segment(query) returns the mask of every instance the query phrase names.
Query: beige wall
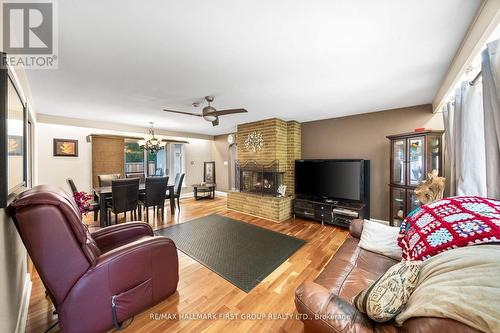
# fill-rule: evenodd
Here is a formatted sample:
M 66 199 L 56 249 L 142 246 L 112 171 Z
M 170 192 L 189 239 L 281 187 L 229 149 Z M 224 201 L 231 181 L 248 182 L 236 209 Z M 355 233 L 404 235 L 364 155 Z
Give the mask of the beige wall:
M 216 170 L 216 175 L 217 191 L 227 192 L 229 188 L 229 170 L 230 166 L 229 162 L 230 158 L 229 153 L 229 144 L 227 140 L 228 133 L 223 135 L 219 135 L 214 137 L 212 144 L 212 158 L 215 162 Z
M 390 151 L 389 140 L 385 137 L 389 135 L 412 131 L 416 128 L 421 127 L 436 129 L 443 129 L 442 113 L 432 114 L 432 105 L 425 105 L 352 116 L 302 123 L 302 158 L 306 159 L 315 158 L 361 158 L 370 160 L 371 168 L 371 217 L 377 219 L 388 220 L 389 210 L 389 193 L 388 189 L 389 177 Z
M 141 137 L 146 135 L 147 129 L 142 132 L 128 132 L 82 127 L 43 123 L 39 122 L 37 128 L 37 133 L 38 149 L 37 153 L 38 167 L 38 184 L 54 184 L 59 186 L 68 191 L 69 189 L 66 183 L 66 178 L 71 178 L 75 181 L 76 187 L 82 191 L 90 191 L 92 174 L 91 169 L 92 161 L 91 154 L 91 144 L 86 142 L 86 136 L 90 134 L 111 134 Z M 173 139 L 182 139 L 189 142 L 185 147 L 185 160 L 186 176 L 184 184 L 186 186 L 201 182 L 203 178 L 203 161 L 212 161 L 212 140 L 191 138 L 169 137 Z M 53 138 L 76 139 L 79 141 L 79 157 L 53 157 Z M 159 139 L 164 137 L 158 135 Z M 219 179 L 219 174 L 217 174 L 217 179 Z

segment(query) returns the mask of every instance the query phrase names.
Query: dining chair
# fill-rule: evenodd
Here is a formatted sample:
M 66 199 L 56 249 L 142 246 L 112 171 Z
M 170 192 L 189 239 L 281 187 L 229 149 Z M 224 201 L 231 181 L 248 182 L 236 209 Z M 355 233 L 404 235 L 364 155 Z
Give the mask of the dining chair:
M 171 195 L 175 198 L 177 202 L 177 206 L 180 211 L 180 198 L 182 187 L 182 185 L 185 175 L 184 173 L 180 174 L 178 174 L 180 173 L 176 174 L 174 185 L 174 193 L 172 194 L 168 193 Z
M 164 212 L 166 194 L 168 183 L 168 176 L 166 177 L 147 177 L 145 180 L 145 193 L 139 193 L 139 218 L 141 218 L 142 209 L 145 208 L 146 217 L 146 221 L 149 221 L 149 207 L 153 207 L 154 214 L 156 208 L 160 213 L 160 207 L 162 216 L 163 216 Z
M 145 181 L 145 177 L 144 173 L 140 172 L 136 172 L 132 173 L 128 173 L 126 174 L 126 178 L 130 179 L 131 178 L 137 178 L 139 179 L 141 184 L 143 184 Z
M 94 194 L 94 201 L 89 204 L 92 205 L 93 209 L 93 214 L 94 222 L 97 221 L 98 217 L 99 210 L 99 199 Z M 71 178 L 67 178 L 66 180 L 70 188 L 73 195 L 75 194 L 73 193 L 79 192 L 74 182 Z
M 99 187 L 107 187 L 111 186 L 111 182 L 114 180 L 120 179 L 121 175 L 122 174 L 104 174 L 102 175 L 98 175 L 98 181 Z
M 118 223 L 118 214 L 123 213 L 125 214 L 125 221 L 127 217 L 127 212 L 130 212 L 132 219 L 137 220 L 137 213 L 139 193 L 139 178 L 133 178 L 131 179 L 123 179 L 113 180 L 111 183 L 112 192 L 112 196 L 111 203 L 108 203 L 108 210 L 107 208 L 109 222 L 111 219 L 111 213 L 114 213 L 115 217 L 115 223 Z

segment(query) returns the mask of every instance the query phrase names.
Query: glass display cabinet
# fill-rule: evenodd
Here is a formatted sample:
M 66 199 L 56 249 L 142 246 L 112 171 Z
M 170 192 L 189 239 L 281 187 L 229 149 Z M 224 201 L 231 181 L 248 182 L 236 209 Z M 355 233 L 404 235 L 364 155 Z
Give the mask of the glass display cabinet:
M 419 202 L 414 193 L 414 189 L 422 182 L 426 179 L 428 173 L 435 169 L 438 171 L 439 176 L 442 176 L 444 171 L 443 150 L 443 135 L 444 131 L 438 131 L 426 130 L 428 131 L 414 132 L 388 136 L 387 137 L 390 141 L 390 149 L 391 153 L 390 160 L 390 213 L 389 219 L 390 225 L 398 226 L 410 212 L 419 206 Z

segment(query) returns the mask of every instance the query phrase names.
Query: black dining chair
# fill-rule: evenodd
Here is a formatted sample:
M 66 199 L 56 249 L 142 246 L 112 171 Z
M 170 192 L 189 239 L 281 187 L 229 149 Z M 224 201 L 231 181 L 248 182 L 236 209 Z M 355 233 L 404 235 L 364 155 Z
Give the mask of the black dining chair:
M 126 174 L 126 178 L 139 178 L 140 182 L 140 184 L 143 184 L 145 181 L 145 177 L 144 173 L 140 172 L 136 172 L 132 173 L 128 173 Z
M 98 175 L 98 181 L 99 187 L 107 187 L 111 186 L 111 182 L 114 180 L 120 179 L 121 175 L 122 174 L 101 174 L 103 175 Z
M 111 181 L 112 194 L 112 198 L 111 203 L 108 203 L 108 220 L 111 221 L 111 213 L 114 213 L 115 217 L 115 223 L 118 223 L 118 214 L 123 213 L 125 214 L 125 221 L 127 217 L 127 212 L 130 212 L 132 219 L 137 220 L 137 213 L 139 194 L 139 178 L 135 178 L 131 179 L 120 179 Z
M 93 215 L 94 221 L 97 221 L 98 217 L 99 210 L 99 202 L 98 198 L 94 195 L 94 200 L 89 204 L 93 206 Z M 76 192 L 79 192 L 74 182 L 71 178 L 66 179 L 66 180 L 73 194 Z
M 139 216 L 141 219 L 141 213 L 143 208 L 145 209 L 146 217 L 146 221 L 149 221 L 149 207 L 153 207 L 154 214 L 156 208 L 159 213 L 161 211 L 162 216 L 164 215 L 164 211 L 166 194 L 168 183 L 168 176 L 166 177 L 149 177 L 145 179 L 145 192 L 139 194 Z
M 183 182 L 185 175 L 184 173 L 181 174 L 176 174 L 174 185 L 174 192 L 173 194 L 169 193 L 169 195 L 173 195 L 177 202 L 177 206 L 180 211 L 180 198 L 182 187 Z

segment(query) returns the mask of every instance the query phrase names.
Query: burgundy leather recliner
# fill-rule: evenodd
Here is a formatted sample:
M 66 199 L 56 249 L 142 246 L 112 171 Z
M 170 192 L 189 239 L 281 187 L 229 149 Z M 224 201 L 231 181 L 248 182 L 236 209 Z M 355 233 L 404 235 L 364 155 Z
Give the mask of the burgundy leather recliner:
M 169 238 L 153 235 L 152 229 L 147 223 L 133 222 L 116 225 L 90 233 L 82 222 L 80 212 L 73 199 L 61 189 L 55 186 L 41 185 L 23 193 L 10 205 L 9 211 L 31 258 L 57 311 L 61 328 L 65 333 L 80 332 L 102 332 L 114 327 L 114 318 L 119 323 L 131 317 L 172 294 L 176 291 L 178 280 L 178 258 L 175 244 Z

